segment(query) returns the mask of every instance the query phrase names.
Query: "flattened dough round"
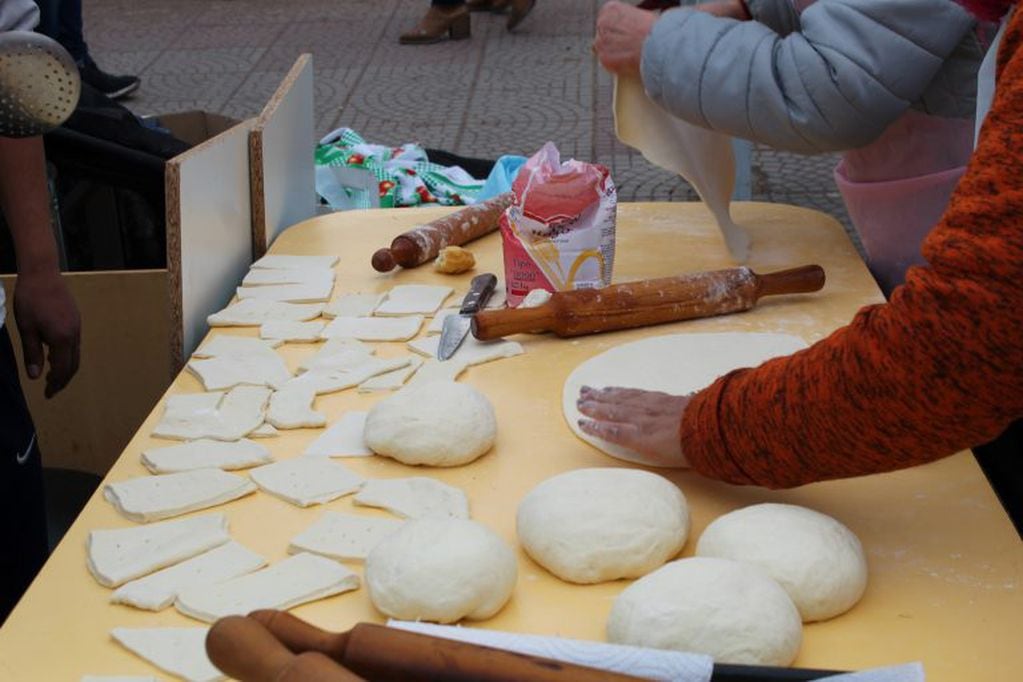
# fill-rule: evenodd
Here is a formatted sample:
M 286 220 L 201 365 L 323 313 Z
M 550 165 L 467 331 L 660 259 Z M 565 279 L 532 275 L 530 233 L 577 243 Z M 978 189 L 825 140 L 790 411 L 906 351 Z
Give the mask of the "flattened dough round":
M 674 561 L 630 585 L 615 599 L 607 624 L 608 641 L 614 643 L 709 654 L 718 662 L 742 664 L 787 666 L 794 660 L 801 644 L 802 626 L 798 611 L 782 587 L 757 567 L 724 559 L 698 557 Z
M 484 395 L 470 386 L 454 382 L 432 382 L 410 386 L 379 402 L 368 414 L 365 426 L 364 437 L 367 446 L 375 452 L 411 465 L 456 466 L 468 463 L 486 453 L 492 446 L 496 437 L 497 423 L 492 405 Z
M 517 564 L 514 552 L 500 537 L 478 522 L 461 519 L 420 519 L 407 522 L 401 529 L 385 538 L 370 552 L 365 564 L 365 577 L 371 599 L 378 610 L 393 618 L 450 623 L 463 619 L 483 620 L 495 615 L 510 598 L 516 582 Z
M 681 334 L 653 337 L 617 346 L 580 364 L 566 380 L 563 390 L 563 412 L 569 426 L 578 437 L 614 457 L 628 461 L 643 463 L 643 459 L 634 451 L 582 433 L 577 421 L 583 417 L 575 405 L 582 385 L 597 388 L 616 386 L 666 392 L 681 395 L 704 389 L 720 376 L 734 369 L 756 366 L 771 358 L 790 354 L 808 346 L 801 338 L 783 334 L 730 332 Z
M 824 620 L 848 611 L 861 597 L 867 585 L 867 564 L 860 541 L 848 528 L 830 516 L 799 506 L 783 504 L 759 504 L 734 511 L 718 518 L 707 527 L 701 536 L 696 549 L 697 556 L 717 557 L 754 564 L 762 569 L 782 586 L 793 600 L 804 622 Z
M 538 563 L 563 580 L 576 583 L 595 583 L 624 578 L 635 578 L 648 574 L 679 553 L 687 539 L 690 523 L 686 499 L 677 486 L 663 477 L 641 470 L 618 468 L 591 468 L 570 471 L 545 480 L 528 493 L 519 504 L 516 521 L 519 540 L 527 553 Z

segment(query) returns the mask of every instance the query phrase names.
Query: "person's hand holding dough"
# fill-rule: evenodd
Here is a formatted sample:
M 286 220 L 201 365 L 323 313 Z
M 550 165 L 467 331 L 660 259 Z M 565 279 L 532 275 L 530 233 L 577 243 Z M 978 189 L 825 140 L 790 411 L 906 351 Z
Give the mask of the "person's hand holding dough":
M 579 427 L 587 434 L 636 451 L 648 458 L 645 463 L 653 466 L 686 467 L 688 463 L 683 453 L 679 434 L 682 416 L 691 396 L 678 396 L 656 391 L 614 387 L 595 389 L 585 386 L 581 390 L 577 406 L 580 412 L 590 419 L 579 420 Z
M 601 8 L 597 20 L 594 50 L 600 62 L 609 72 L 619 75 L 639 75 L 643 45 L 658 17 L 657 13 L 639 9 L 616 0 L 612 0 Z

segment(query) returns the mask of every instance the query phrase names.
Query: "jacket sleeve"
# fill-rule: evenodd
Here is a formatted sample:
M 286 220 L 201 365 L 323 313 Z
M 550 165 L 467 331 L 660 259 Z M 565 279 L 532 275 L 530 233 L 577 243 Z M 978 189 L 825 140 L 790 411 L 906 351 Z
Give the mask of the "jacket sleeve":
M 814 3 L 799 15 L 800 29 L 783 37 L 757 21 L 736 21 L 682 8 L 663 13 L 644 44 L 641 68 L 644 85 L 649 96 L 668 111 L 691 123 L 793 152 L 814 153 L 858 148 L 870 142 L 922 95 L 947 58 L 975 23 L 970 13 L 951 0 L 832 0 Z
M 694 397 L 684 413 L 681 426 L 683 448 L 692 467 L 707 476 L 741 484 L 788 487 L 825 479 L 863 475 L 917 465 L 991 440 L 1023 413 L 1023 209 L 1023 52 L 1017 49 L 1001 70 L 994 105 L 985 122 L 978 147 L 941 220 L 922 247 L 930 266 L 910 269 L 906 284 L 897 289 L 889 303 L 860 310 L 851 324 L 805 351 L 726 375 Z M 1019 13 L 1004 40 L 1018 46 L 1023 38 L 1023 13 Z
M 768 27 L 780 36 L 784 36 L 799 30 L 799 13 L 794 5 L 794 0 L 746 0 L 746 6 L 753 20 Z
M 39 8 L 33 0 L 0 0 L 0 32 L 4 32 L 17 30 L 24 31 L 31 31 L 37 26 L 39 19 Z

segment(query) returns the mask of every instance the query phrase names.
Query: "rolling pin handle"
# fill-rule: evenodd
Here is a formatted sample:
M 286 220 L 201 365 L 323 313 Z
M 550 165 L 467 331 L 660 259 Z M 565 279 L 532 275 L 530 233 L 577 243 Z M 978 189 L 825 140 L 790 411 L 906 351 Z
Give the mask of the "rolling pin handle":
M 377 271 L 383 273 L 389 272 L 395 268 L 397 264 L 389 248 L 382 248 L 374 253 L 371 260 L 372 267 Z
M 818 265 L 809 265 L 757 276 L 757 298 L 765 296 L 818 292 L 825 285 L 825 271 Z

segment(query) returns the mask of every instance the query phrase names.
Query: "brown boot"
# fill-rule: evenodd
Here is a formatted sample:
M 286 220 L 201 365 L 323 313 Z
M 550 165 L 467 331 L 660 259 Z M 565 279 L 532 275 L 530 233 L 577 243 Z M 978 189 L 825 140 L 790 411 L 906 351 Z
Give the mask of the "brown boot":
M 536 0 L 510 0 L 509 4 L 510 11 L 506 27 L 508 31 L 514 30 L 535 7 Z
M 418 25 L 400 36 L 399 43 L 404 44 L 425 44 L 439 42 L 448 36 L 453 40 L 465 39 L 470 37 L 470 18 L 469 11 L 465 5 L 450 7 L 433 5 Z

